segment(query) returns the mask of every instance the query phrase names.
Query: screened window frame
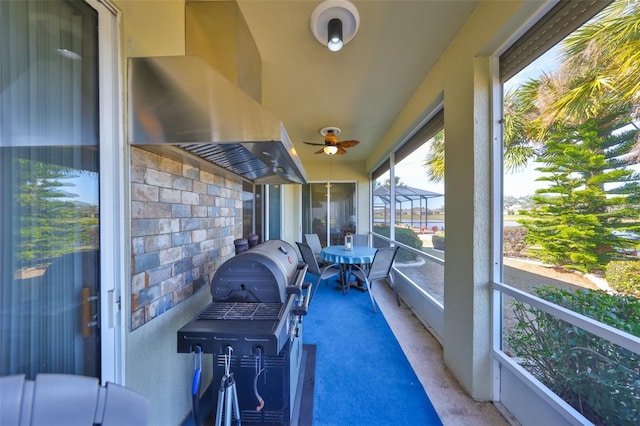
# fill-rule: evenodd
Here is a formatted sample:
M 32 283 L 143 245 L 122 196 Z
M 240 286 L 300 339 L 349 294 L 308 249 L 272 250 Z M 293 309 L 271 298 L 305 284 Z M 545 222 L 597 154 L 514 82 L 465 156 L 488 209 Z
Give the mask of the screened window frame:
M 503 294 L 514 298 L 621 347 L 637 353 L 638 337 L 542 299 L 536 296 L 517 289 L 502 280 L 502 254 L 503 140 L 502 121 L 494 120 L 494 134 L 496 143 L 493 156 L 494 189 L 493 236 L 494 276 L 492 284 L 492 318 L 494 371 L 506 368 L 534 388 L 536 393 L 547 395 L 550 399 L 546 401 L 560 411 L 566 410 L 567 403 L 542 385 L 532 381 L 528 372 L 502 351 L 503 330 L 502 326 Z M 491 106 L 496 117 L 501 117 L 504 97 L 503 84 L 532 63 L 547 51 L 590 20 L 615 0 L 567 0 L 558 2 L 509 47 L 496 57 L 493 67 L 495 104 Z M 500 375 L 495 373 L 493 388 L 494 400 L 500 401 Z M 569 418 L 574 416 L 570 410 L 564 414 Z M 579 420 L 586 420 L 578 412 Z

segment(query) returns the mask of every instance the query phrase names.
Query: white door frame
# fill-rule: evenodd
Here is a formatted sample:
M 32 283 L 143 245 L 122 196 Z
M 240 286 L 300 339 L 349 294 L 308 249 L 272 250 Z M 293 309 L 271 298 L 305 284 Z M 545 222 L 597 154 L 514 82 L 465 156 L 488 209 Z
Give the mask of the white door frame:
M 119 18 L 118 11 L 106 0 L 85 0 L 87 4 L 94 8 L 98 13 L 98 29 L 99 102 L 100 148 L 100 305 L 101 377 L 102 383 L 111 382 L 124 385 L 124 346 L 126 327 L 126 309 L 129 303 L 122 303 L 129 278 L 127 273 L 125 229 L 127 205 L 126 174 L 125 150 L 122 121 L 122 84 L 118 26 Z

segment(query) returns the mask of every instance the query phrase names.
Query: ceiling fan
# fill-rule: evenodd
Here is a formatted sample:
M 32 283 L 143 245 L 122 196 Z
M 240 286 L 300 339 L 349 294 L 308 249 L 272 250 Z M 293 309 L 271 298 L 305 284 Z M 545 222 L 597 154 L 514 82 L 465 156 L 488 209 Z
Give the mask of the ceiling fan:
M 346 148 L 357 146 L 360 142 L 356 140 L 337 141 L 337 136 L 342 131 L 336 127 L 325 127 L 320 130 L 320 134 L 324 136 L 324 143 L 302 142 L 306 144 L 317 146 L 323 146 L 324 148 L 315 152 L 315 154 L 319 154 L 324 153 L 328 155 L 332 155 L 336 154 L 341 155 L 346 154 Z

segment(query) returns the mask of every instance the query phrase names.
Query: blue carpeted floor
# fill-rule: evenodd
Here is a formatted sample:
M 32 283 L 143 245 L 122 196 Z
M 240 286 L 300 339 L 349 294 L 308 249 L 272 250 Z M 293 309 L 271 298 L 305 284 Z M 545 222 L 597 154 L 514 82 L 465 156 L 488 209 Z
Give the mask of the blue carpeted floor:
M 328 286 L 321 282 L 311 304 L 303 325 L 303 342 L 317 345 L 313 409 L 313 426 L 338 425 L 441 425 L 442 423 L 380 310 L 376 315 L 372 312 L 369 294 L 353 289 L 345 296 L 337 287 L 337 282 L 331 278 Z M 309 274 L 306 280 L 314 284 L 317 278 Z

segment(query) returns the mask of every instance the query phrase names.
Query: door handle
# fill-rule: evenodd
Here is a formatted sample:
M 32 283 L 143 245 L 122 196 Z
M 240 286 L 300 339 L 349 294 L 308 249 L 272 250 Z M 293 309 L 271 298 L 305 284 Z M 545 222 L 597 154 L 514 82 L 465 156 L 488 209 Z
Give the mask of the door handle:
M 91 336 L 91 328 L 98 326 L 98 321 L 96 321 L 97 316 L 92 313 L 92 302 L 97 302 L 99 297 L 91 295 L 92 289 L 91 287 L 83 287 L 81 291 L 81 295 L 82 301 L 81 306 L 82 310 L 81 314 L 82 328 L 82 336 L 86 338 Z

